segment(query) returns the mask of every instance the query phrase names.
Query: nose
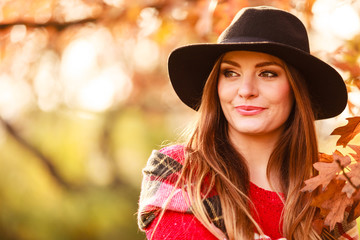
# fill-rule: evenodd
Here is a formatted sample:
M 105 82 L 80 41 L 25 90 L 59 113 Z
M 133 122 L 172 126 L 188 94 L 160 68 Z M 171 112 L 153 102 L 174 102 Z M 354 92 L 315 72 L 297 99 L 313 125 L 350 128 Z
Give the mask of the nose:
M 256 78 L 251 75 L 243 75 L 241 81 L 239 81 L 238 90 L 238 94 L 241 98 L 245 98 L 246 99 L 258 96 L 258 89 L 256 81 Z

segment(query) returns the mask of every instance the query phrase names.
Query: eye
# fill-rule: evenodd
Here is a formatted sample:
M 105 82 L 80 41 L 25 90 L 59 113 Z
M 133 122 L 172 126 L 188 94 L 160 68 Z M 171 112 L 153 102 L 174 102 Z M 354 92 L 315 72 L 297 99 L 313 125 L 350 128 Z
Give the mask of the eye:
M 276 72 L 272 71 L 265 70 L 267 71 L 262 71 L 259 75 L 259 76 L 264 77 L 270 78 L 277 77 L 278 75 Z
M 236 77 L 240 75 L 236 72 L 231 70 L 229 70 L 226 69 L 222 71 L 222 75 L 227 78 Z

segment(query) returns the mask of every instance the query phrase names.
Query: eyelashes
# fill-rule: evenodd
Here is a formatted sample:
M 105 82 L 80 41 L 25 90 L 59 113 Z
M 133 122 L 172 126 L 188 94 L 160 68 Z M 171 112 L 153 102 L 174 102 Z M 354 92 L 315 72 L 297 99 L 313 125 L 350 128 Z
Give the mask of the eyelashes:
M 258 76 L 266 78 L 272 78 L 280 76 L 275 71 L 267 70 L 262 70 L 258 75 Z M 222 71 L 221 69 L 221 74 L 226 78 L 238 77 L 241 75 L 235 71 L 228 69 L 223 69 Z
M 273 71 L 265 70 L 266 71 L 262 71 L 259 75 L 260 76 L 270 78 L 279 76 L 278 75 L 277 73 Z
M 222 75 L 226 78 L 236 77 L 240 75 L 236 72 L 231 70 L 225 69 L 221 71 Z

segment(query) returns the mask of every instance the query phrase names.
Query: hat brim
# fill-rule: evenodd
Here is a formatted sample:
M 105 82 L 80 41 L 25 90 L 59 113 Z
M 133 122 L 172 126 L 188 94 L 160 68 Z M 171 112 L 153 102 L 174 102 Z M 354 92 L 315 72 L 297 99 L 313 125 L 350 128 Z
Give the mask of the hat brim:
M 346 86 L 342 78 L 336 70 L 328 64 L 306 52 L 283 44 L 268 42 L 245 42 L 241 43 L 202 44 L 187 45 L 176 49 L 169 55 L 168 66 L 169 76 L 173 87 L 176 93 L 182 101 L 188 106 L 196 110 L 200 104 L 204 85 L 216 61 L 223 53 L 231 51 L 255 51 L 269 54 L 277 57 L 296 68 L 305 78 L 311 98 L 312 106 L 316 115 L 317 120 L 329 118 L 339 115 L 344 109 L 347 103 L 347 93 Z

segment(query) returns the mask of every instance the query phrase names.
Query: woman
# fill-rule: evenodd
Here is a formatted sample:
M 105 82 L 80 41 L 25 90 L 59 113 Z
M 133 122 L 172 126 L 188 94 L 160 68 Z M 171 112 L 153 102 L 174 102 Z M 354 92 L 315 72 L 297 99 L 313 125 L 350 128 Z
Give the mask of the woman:
M 311 164 L 319 160 L 314 124 L 315 120 L 334 117 L 343 111 L 347 102 L 347 92 L 342 78 L 332 67 L 310 54 L 306 30 L 299 19 L 287 12 L 269 7 L 242 8 L 230 25 L 220 36 L 217 44 L 198 44 L 181 47 L 171 53 L 168 64 L 170 79 L 179 98 L 188 106 L 198 111 L 199 118 L 186 143 L 163 148 L 159 151 L 154 151 L 145 169 L 139 208 L 139 227 L 146 231 L 148 239 L 322 239 L 337 239 L 344 236 L 356 239 L 356 222 L 339 224 L 330 234 L 325 228 L 321 233 L 312 229 L 317 209 L 310 205 L 314 193 L 300 192 L 304 181 L 315 174 Z

